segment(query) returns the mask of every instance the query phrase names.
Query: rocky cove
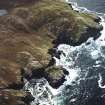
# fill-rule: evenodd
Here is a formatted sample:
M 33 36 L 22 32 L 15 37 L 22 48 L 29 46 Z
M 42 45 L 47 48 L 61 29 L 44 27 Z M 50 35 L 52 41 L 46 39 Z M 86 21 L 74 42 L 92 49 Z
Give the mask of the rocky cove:
M 7 105 L 25 105 L 30 104 L 25 101 L 25 100 L 29 99 L 29 103 L 33 99 L 30 93 L 29 92 L 25 92 L 24 93 L 23 88 L 26 82 L 24 81 L 30 81 L 33 79 L 40 79 L 44 77 L 49 83 L 53 88 L 57 88 L 62 85 L 62 84 L 65 80 L 65 75 L 68 75 L 68 72 L 61 66 L 57 66 L 54 57 L 58 58 L 59 59 L 60 54 L 64 53 L 56 48 L 61 44 L 66 44 L 70 45 L 75 46 L 79 45 L 86 41 L 89 37 L 93 37 L 95 39 L 99 37 L 100 35 L 100 31 L 104 28 L 100 24 L 100 20 L 101 20 L 96 14 L 90 13 L 84 13 L 73 10 L 72 6 L 71 5 L 59 0 L 21 0 L 17 2 L 18 1 L 2 0 L 4 1 L 0 1 L 1 9 L 7 8 L 7 13 L 2 16 L 0 16 L 0 48 L 0 104 Z

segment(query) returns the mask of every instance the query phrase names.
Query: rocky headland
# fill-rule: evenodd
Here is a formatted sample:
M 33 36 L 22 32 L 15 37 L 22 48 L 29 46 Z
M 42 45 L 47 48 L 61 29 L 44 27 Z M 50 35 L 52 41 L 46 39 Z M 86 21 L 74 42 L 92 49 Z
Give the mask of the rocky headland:
M 101 29 L 102 31 L 102 27 L 99 23 L 101 19 L 94 14 L 92 13 L 83 13 L 76 11 L 73 10 L 71 6 L 66 3 L 65 3 L 60 0 L 11 0 L 1 0 L 0 3 L 0 7 L 1 9 L 5 9 L 7 10 L 7 14 L 0 16 L 0 104 L 7 105 L 27 105 L 27 103 L 24 103 L 22 99 L 19 102 L 19 96 L 23 98 L 27 96 L 22 90 L 22 89 L 24 85 L 24 78 L 28 80 L 29 81 L 33 78 L 40 78 L 45 77 L 53 88 L 58 88 L 65 80 L 65 75 L 67 75 L 67 73 L 62 67 L 58 67 L 55 65 L 55 61 L 53 58 L 55 55 L 59 60 L 59 56 L 63 52 L 57 51 L 57 46 L 60 44 L 69 44 L 73 46 L 76 46 L 84 42 L 90 37 L 94 37 L 95 40 L 100 34 Z M 12 102 L 9 100 L 13 100 Z M 29 95 L 31 94 L 26 93 Z

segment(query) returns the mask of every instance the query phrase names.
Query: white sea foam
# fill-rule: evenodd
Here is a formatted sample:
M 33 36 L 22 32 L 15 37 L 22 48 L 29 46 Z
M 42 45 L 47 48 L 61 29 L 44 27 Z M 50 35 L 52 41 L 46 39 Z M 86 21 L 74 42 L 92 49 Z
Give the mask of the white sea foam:
M 99 76 L 98 85 L 99 87 L 104 89 L 105 87 L 105 85 L 102 86 L 103 79 L 102 78 L 101 74 L 99 72 Z

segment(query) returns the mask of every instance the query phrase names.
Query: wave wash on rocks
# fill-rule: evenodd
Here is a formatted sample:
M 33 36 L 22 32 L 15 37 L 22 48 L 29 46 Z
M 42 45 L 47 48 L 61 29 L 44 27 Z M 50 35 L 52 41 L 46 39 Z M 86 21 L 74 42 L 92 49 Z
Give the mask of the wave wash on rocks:
M 54 56 L 58 58 L 62 51 L 61 52 L 57 50 L 57 46 L 60 44 L 69 44 L 75 46 L 80 44 L 84 42 L 90 37 L 94 37 L 95 40 L 100 34 L 101 29 L 102 31 L 102 27 L 99 23 L 101 19 L 94 14 L 90 13 L 83 13 L 76 11 L 73 10 L 71 6 L 66 3 L 62 2 L 58 0 L 32 0 L 32 2 L 29 1 L 31 0 L 18 0 L 20 1 L 14 0 L 13 1 L 7 0 L 1 0 L 0 2 L 1 8 L 5 9 L 6 8 L 7 9 L 7 13 L 2 16 L 0 16 L 0 42 L 1 40 L 0 47 L 0 87 L 1 91 L 0 96 L 0 104 L 4 103 L 7 105 L 23 104 L 27 104 L 26 100 L 28 99 L 29 101 L 33 100 L 30 93 L 28 92 L 24 93 L 22 89 L 26 82 L 27 81 L 31 81 L 33 78 L 38 79 L 43 77 L 47 79 L 50 84 L 53 88 L 57 88 L 63 83 L 65 79 L 65 75 L 69 74 L 62 67 L 56 66 Z M 9 101 L 11 100 L 15 100 L 13 102 Z M 6 97 L 7 95 L 8 99 L 4 97 Z M 56 75 L 59 74 L 58 76 Z

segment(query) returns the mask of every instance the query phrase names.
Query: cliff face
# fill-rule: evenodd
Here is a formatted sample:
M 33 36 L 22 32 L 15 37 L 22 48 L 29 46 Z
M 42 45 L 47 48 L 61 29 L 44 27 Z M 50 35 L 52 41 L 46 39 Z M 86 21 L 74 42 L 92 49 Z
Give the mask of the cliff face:
M 67 4 L 63 2 L 61 2 L 57 0 L 32 0 L 32 2 L 29 1 L 31 0 L 23 0 L 19 1 L 15 0 L 12 1 L 8 0 L 6 3 L 6 0 L 2 0 L 4 1 L 0 1 L 0 5 L 4 6 L 5 7 L 3 8 L 8 7 L 8 14 L 0 17 L 0 88 L 5 88 L 10 87 L 14 88 L 13 84 L 16 84 L 14 86 L 19 85 L 23 86 L 24 85 L 22 80 L 23 76 L 28 77 L 29 80 L 32 76 L 35 77 L 37 73 L 38 75 L 45 76 L 46 78 L 53 87 L 58 83 L 59 83 L 60 79 L 64 79 L 64 75 L 63 70 L 59 69 L 55 67 L 48 67 L 53 65 L 54 63 L 55 62 L 51 63 L 52 59 L 51 56 L 56 55 L 56 54 L 52 52 L 53 53 L 48 54 L 49 49 L 56 47 L 60 44 L 64 43 L 67 44 L 76 45 L 80 44 L 85 41 L 90 37 L 92 37 L 97 38 L 99 35 L 102 28 L 99 24 L 100 19 L 94 14 L 84 13 L 80 13 L 76 11 L 75 11 Z M 56 69 L 59 75 L 60 76 L 56 78 Z M 46 77 L 46 72 L 50 76 Z M 40 76 L 36 77 L 39 78 Z M 31 73 L 34 72 L 34 74 Z M 45 75 L 40 75 L 43 74 Z

